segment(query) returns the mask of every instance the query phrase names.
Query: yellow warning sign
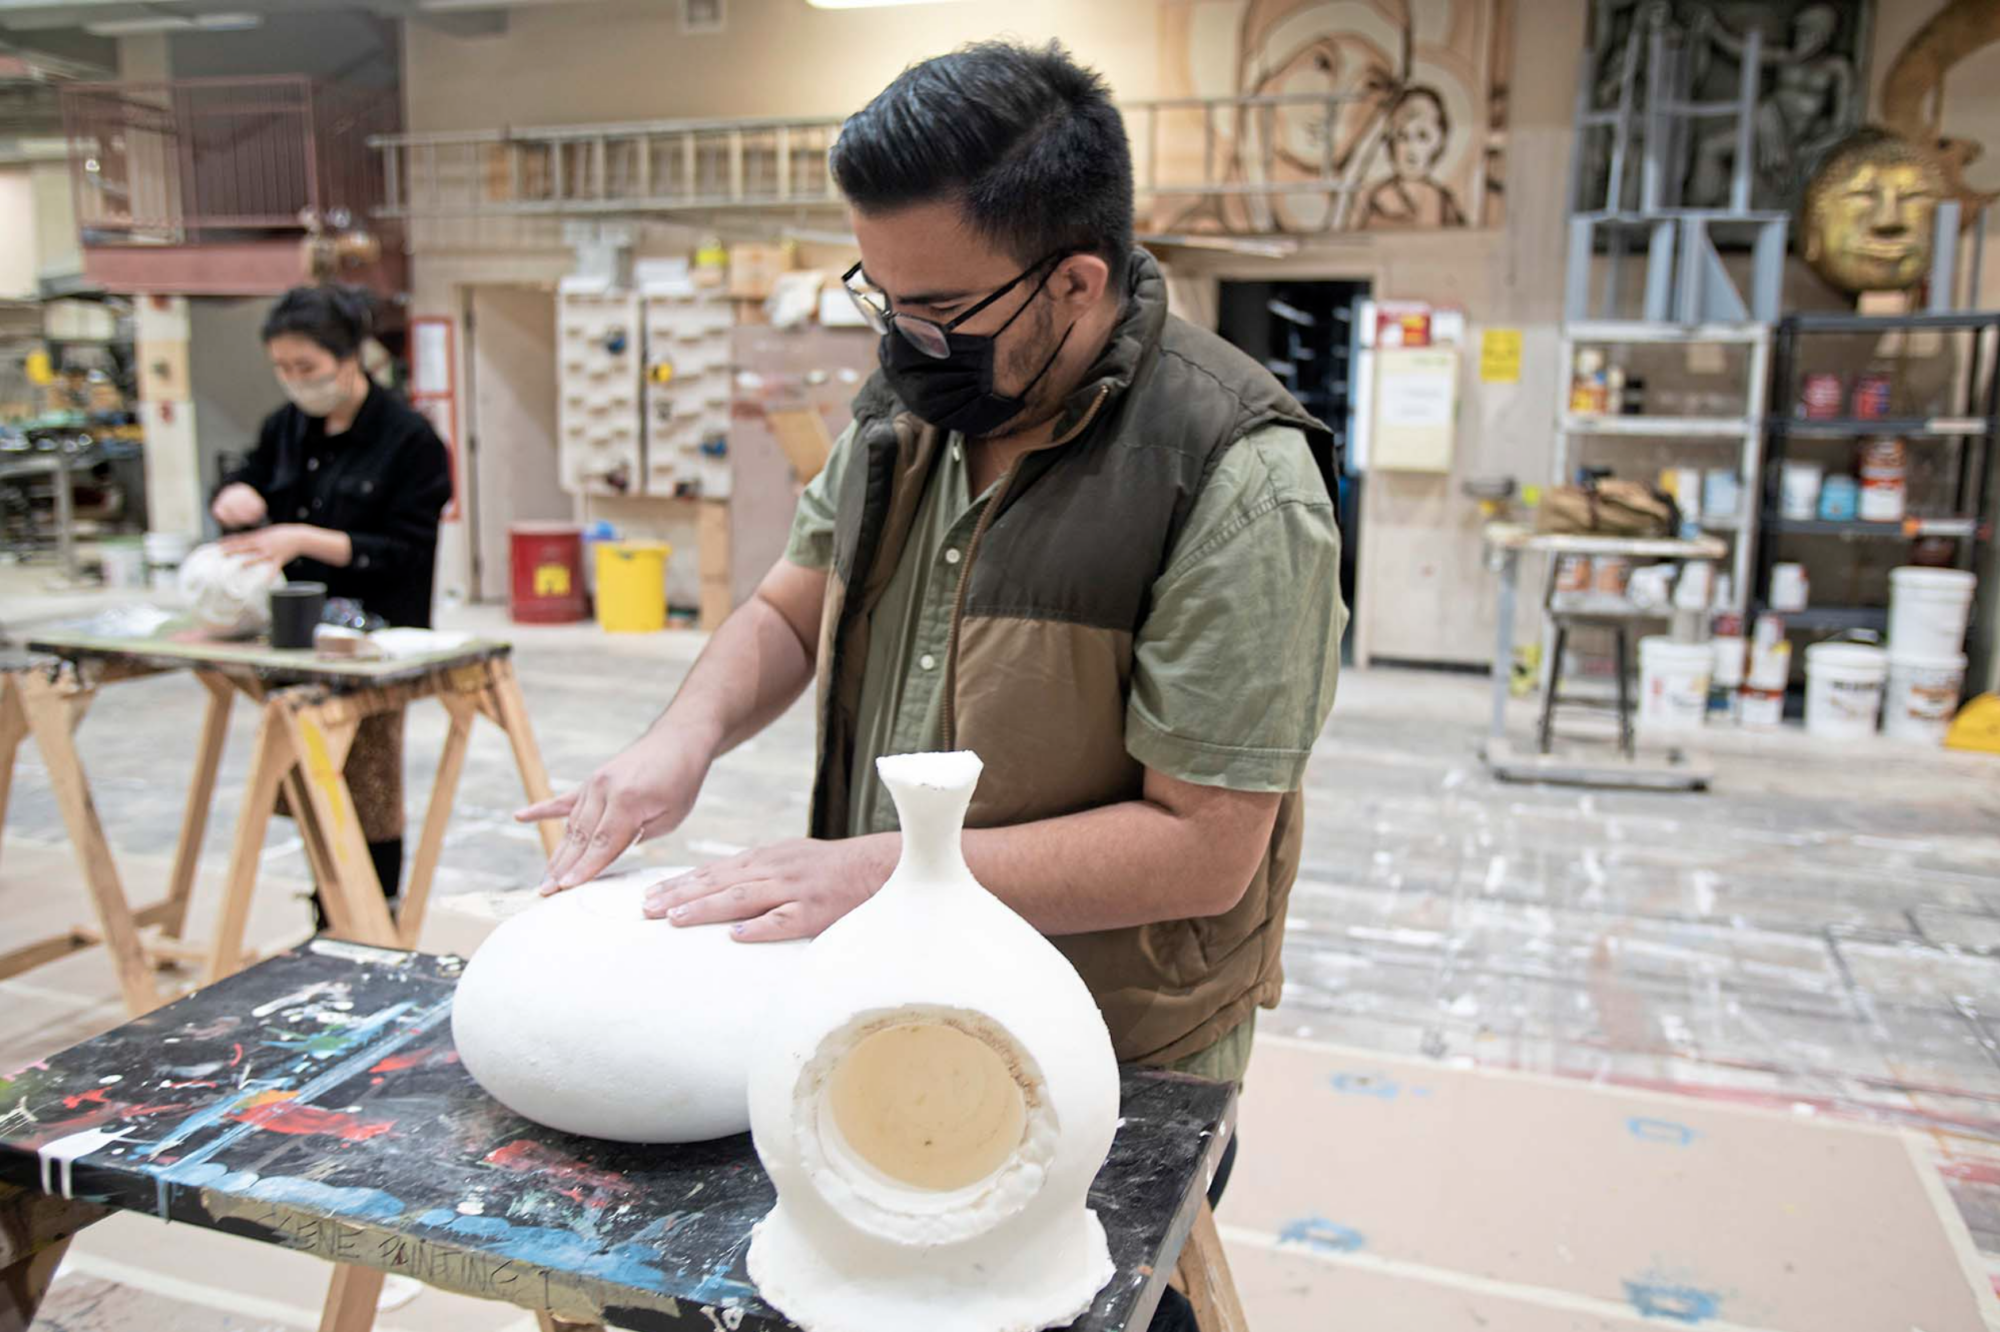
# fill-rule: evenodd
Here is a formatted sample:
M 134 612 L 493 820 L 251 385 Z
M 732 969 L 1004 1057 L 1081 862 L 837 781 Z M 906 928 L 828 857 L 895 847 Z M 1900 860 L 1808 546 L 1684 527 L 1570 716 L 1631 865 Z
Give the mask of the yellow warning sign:
M 1489 328 L 1482 331 L 1480 362 L 1480 378 L 1484 383 L 1519 383 L 1521 370 L 1522 332 L 1517 328 Z

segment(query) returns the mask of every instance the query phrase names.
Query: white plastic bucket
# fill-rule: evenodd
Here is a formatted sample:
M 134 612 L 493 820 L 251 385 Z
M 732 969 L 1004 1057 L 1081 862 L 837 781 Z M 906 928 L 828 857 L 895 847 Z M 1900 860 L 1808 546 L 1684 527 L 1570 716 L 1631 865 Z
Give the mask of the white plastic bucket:
M 1807 731 L 1814 736 L 1830 739 L 1854 739 L 1869 736 L 1875 731 L 1889 666 L 1885 650 L 1861 644 L 1832 642 L 1810 645 L 1805 652 L 1807 689 L 1805 718 Z
M 1963 648 L 1972 597 L 1976 586 L 1976 576 L 1967 571 L 1906 566 L 1893 569 L 1890 574 L 1891 596 L 1889 634 L 1890 647 L 1901 657 L 1937 659 L 1955 656 Z
M 125 590 L 144 589 L 148 583 L 145 553 L 142 543 L 128 538 L 105 541 L 100 547 L 100 561 L 104 585 L 109 589 Z
M 1968 661 L 1964 654 L 1934 657 L 1908 656 L 1893 648 L 1890 653 L 1883 719 L 1884 733 L 1891 738 L 1941 747 L 1957 708 Z
M 167 569 L 175 571 L 197 543 L 191 534 L 163 531 L 148 531 L 142 539 L 145 562 L 153 570 Z
M 1649 731 L 1670 732 L 1697 730 L 1704 722 L 1714 661 L 1714 648 L 1708 643 L 1689 644 L 1658 636 L 1640 639 L 1639 648 L 1641 685 L 1639 724 Z

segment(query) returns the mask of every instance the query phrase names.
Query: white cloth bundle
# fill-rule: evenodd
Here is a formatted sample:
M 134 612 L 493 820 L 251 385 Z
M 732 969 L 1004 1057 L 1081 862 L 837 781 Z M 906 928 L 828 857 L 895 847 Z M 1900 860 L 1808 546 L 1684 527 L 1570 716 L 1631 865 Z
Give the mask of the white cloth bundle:
M 260 631 L 269 624 L 269 592 L 286 582 L 278 566 L 224 551 L 219 544 L 210 543 L 199 546 L 188 555 L 179 568 L 179 591 L 197 623 L 205 630 L 220 637 L 245 637 Z

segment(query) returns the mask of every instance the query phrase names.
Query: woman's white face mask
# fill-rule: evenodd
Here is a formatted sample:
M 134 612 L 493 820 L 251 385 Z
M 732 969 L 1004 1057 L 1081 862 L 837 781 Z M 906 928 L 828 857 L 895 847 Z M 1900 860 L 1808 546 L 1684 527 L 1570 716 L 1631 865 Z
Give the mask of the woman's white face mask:
M 279 375 L 280 386 L 292 403 L 308 416 L 319 418 L 327 417 L 344 405 L 350 397 L 337 370 L 330 374 L 319 378 L 294 381 Z

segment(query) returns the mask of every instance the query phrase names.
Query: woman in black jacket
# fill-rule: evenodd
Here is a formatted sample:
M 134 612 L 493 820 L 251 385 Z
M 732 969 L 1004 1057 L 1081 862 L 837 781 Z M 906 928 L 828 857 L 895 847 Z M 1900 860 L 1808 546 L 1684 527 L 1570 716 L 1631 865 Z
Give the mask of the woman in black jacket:
M 358 289 L 318 285 L 292 289 L 274 307 L 261 330 L 265 348 L 289 403 L 265 419 L 257 446 L 242 468 L 228 477 L 213 499 L 212 514 L 225 531 L 224 547 L 281 565 L 288 580 L 323 582 L 330 597 L 349 598 L 396 626 L 430 627 L 439 518 L 453 491 L 446 451 L 425 417 L 369 380 L 359 358 L 371 324 L 368 297 Z M 400 880 L 403 824 L 401 768 L 403 716 L 399 710 L 364 721 L 344 768 L 383 888 L 393 900 Z

